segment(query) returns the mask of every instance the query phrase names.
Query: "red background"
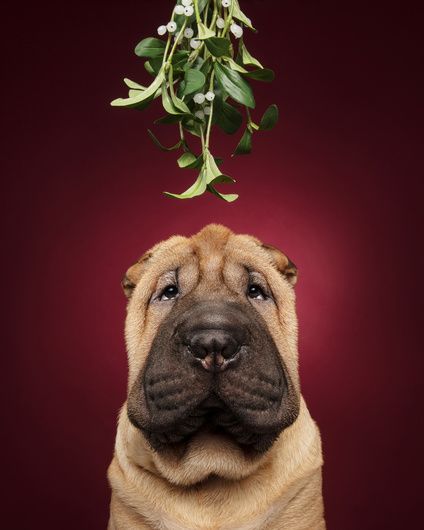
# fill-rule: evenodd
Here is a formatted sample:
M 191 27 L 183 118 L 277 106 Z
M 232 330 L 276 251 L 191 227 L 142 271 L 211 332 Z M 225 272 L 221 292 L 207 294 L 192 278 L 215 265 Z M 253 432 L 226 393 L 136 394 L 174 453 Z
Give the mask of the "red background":
M 277 71 L 274 85 L 255 85 L 259 116 L 272 101 L 279 105 L 282 119 L 275 131 L 257 135 L 252 156 L 226 160 L 224 170 L 236 178 L 240 201 L 230 206 L 209 195 L 186 203 L 163 198 L 162 190 L 181 192 L 196 176 L 176 169 L 175 154 L 162 154 L 150 143 L 145 130 L 161 112 L 158 105 L 144 114 L 109 108 L 109 100 L 125 94 L 122 77 L 147 81 L 142 62 L 131 53 L 134 45 L 168 19 L 172 1 L 73 2 L 8 6 L 3 31 L 3 105 L 9 111 L 5 117 L 3 189 L 7 192 L 3 215 L 4 364 L 2 388 L 4 416 L 1 484 L 5 486 L 2 526 L 9 529 L 105 529 L 108 515 L 109 490 L 104 473 L 112 455 L 117 411 L 124 400 L 126 388 L 126 360 L 123 336 L 125 305 L 119 282 L 126 268 L 150 245 L 175 233 L 191 234 L 210 221 L 225 223 L 237 232 L 248 232 L 285 250 L 299 267 L 298 302 L 301 374 L 304 395 L 322 432 L 325 459 L 324 490 L 328 527 L 334 530 L 418 528 L 422 481 L 419 472 L 423 443 L 419 405 L 424 364 L 420 347 L 422 306 L 417 275 L 422 269 L 419 227 L 422 205 L 422 172 L 419 163 L 422 92 L 418 91 L 420 60 L 418 14 L 407 4 L 299 1 L 241 1 L 261 32 L 246 39 L 250 51 Z M 228 156 L 237 139 L 217 134 L 213 146 L 215 154 Z M 176 131 L 155 129 L 165 143 L 174 141 Z

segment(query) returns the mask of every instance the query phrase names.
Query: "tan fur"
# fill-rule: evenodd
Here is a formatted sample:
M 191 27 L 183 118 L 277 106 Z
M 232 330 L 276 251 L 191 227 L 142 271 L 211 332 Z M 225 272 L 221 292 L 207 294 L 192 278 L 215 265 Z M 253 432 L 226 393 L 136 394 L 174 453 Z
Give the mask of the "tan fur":
M 322 459 L 320 434 L 300 394 L 298 373 L 297 326 L 293 285 L 296 280 L 296 269 L 287 257 L 272 247 L 267 247 L 251 236 L 236 235 L 221 225 L 210 225 L 191 238 L 176 236 L 157 245 L 129 269 L 123 284 L 129 298 L 126 331 L 129 369 L 128 388 L 132 386 L 145 361 L 157 329 L 169 310 L 147 304 L 163 274 L 178 268 L 179 280 L 186 291 L 196 290 L 199 295 L 236 300 L 242 290 L 245 266 L 265 276 L 276 303 L 272 309 L 257 305 L 283 358 L 300 398 L 300 411 L 297 420 L 281 434 L 269 451 L 260 457 L 247 457 L 241 449 L 224 436 L 199 434 L 192 439 L 183 456 L 170 451 L 159 454 L 151 449 L 141 432 L 129 422 L 125 403 L 120 413 L 114 456 L 108 472 L 112 493 L 109 530 L 133 530 L 144 529 L 167 530 L 325 530 L 321 489 L 321 473 Z

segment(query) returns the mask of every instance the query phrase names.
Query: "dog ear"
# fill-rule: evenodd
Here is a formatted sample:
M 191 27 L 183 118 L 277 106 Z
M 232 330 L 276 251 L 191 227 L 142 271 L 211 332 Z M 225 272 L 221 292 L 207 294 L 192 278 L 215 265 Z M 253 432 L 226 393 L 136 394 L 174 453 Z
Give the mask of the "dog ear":
M 133 265 L 128 269 L 124 277 L 121 282 L 122 287 L 126 297 L 129 299 L 132 295 L 133 292 L 141 277 L 145 262 L 151 257 L 151 253 L 144 255 Z
M 296 266 L 285 254 L 275 247 L 268 245 L 263 244 L 262 247 L 270 253 L 273 261 L 276 267 L 283 275 L 293 287 L 297 282 L 298 276 L 298 270 Z

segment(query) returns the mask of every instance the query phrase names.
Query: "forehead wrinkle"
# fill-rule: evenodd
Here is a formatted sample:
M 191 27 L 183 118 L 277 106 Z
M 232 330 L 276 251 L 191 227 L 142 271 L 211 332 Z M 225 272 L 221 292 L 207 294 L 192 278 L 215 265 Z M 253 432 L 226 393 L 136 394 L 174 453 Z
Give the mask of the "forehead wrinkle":
M 156 271 L 157 272 L 156 276 L 160 276 L 168 272 L 178 269 L 183 263 L 194 251 L 188 243 L 189 239 L 185 238 L 179 237 L 177 241 L 172 238 L 158 246 L 146 262 L 145 267 L 146 272 Z
M 222 266 L 224 255 L 221 249 L 212 249 L 209 247 L 204 248 L 198 247 L 196 252 L 198 259 L 199 265 L 199 269 L 201 278 L 205 277 L 209 279 L 212 277 L 216 277 L 216 279 L 222 279 Z
M 230 256 L 224 255 L 224 261 L 222 269 L 222 280 L 225 285 L 230 293 L 238 297 L 240 294 L 239 290 L 234 286 L 232 286 L 231 277 L 231 273 L 229 270 L 229 266 L 230 264 L 235 267 L 239 268 L 242 273 L 241 276 L 243 276 L 243 281 L 245 281 L 245 276 L 244 272 L 246 272 L 242 265 L 236 262 L 230 260 Z
M 251 271 L 259 272 L 267 279 L 269 269 L 273 266 L 272 259 L 264 249 L 260 246 L 260 242 L 256 239 L 250 236 L 238 235 L 233 235 L 233 244 L 231 247 L 231 253 L 234 260 Z

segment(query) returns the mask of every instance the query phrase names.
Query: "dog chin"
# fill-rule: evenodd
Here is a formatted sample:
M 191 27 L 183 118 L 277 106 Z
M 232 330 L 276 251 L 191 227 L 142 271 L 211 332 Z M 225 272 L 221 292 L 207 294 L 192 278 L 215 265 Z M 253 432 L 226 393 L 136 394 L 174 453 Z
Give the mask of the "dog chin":
M 170 444 L 164 447 L 159 451 L 154 451 L 152 456 L 156 467 L 162 476 L 172 483 L 183 486 L 187 486 L 215 480 L 216 478 L 235 481 L 243 479 L 255 472 L 262 463 L 265 455 L 239 445 L 227 434 L 205 428 L 201 428 L 187 440 L 179 444 Z

